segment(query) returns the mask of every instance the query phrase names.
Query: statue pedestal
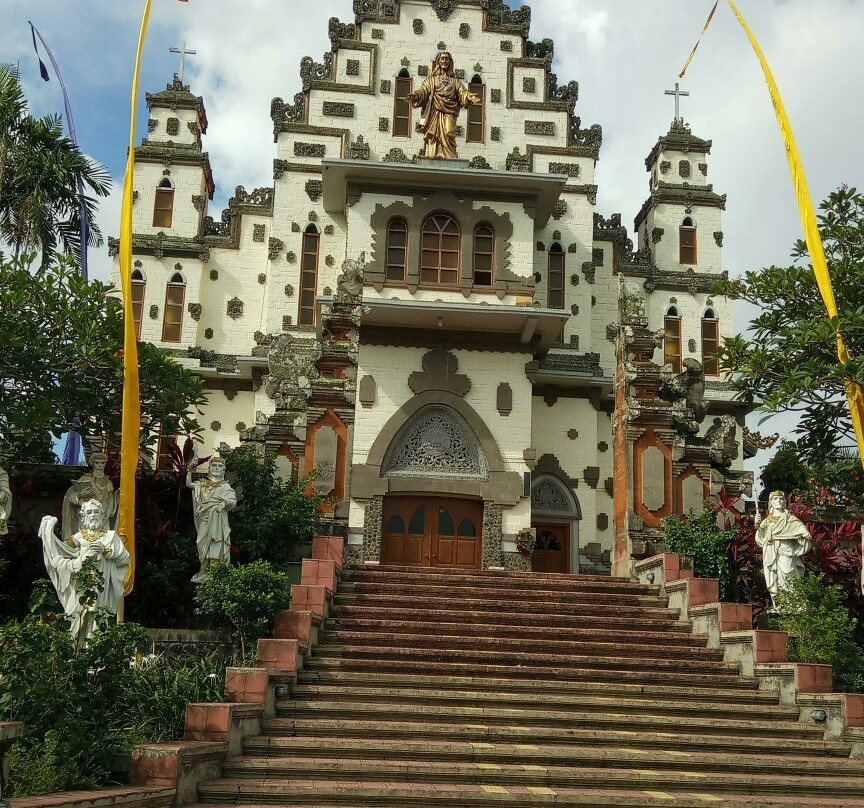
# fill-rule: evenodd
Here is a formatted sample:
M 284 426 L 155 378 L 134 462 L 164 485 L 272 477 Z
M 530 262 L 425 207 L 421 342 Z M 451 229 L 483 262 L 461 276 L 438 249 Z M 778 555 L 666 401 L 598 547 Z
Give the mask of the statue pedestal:
M 417 156 L 417 164 L 425 168 L 431 168 L 449 170 L 461 170 L 469 168 L 469 160 L 458 158 L 454 159 L 442 158 L 436 158 L 421 156 Z

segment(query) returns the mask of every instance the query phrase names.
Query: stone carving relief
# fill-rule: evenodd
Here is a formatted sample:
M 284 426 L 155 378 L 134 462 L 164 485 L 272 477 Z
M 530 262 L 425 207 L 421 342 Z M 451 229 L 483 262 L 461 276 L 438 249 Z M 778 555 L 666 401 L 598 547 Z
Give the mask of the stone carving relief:
M 362 296 L 365 267 L 365 252 L 362 252 L 357 260 L 347 259 L 342 263 L 342 272 L 337 278 L 337 302 L 357 303 Z
M 305 184 L 304 188 L 311 202 L 317 202 L 323 192 L 323 182 L 320 180 L 309 179 Z
M 470 37 L 471 29 L 469 23 L 461 23 L 459 29 L 459 34 L 460 38 L 466 39 Z
M 266 229 L 264 224 L 253 224 L 253 241 L 258 242 L 264 242 L 265 238 L 265 229 Z
M 349 23 L 342 23 L 337 17 L 330 17 L 328 24 L 328 34 L 331 41 L 331 47 L 335 49 L 340 41 L 348 41 L 355 40 L 357 36 L 357 25 Z
M 453 12 L 456 6 L 456 0 L 431 0 L 431 4 L 436 13 L 440 21 L 445 22 Z
M 433 406 L 422 411 L 398 432 L 382 463 L 382 475 L 441 478 L 488 478 L 488 465 L 477 438 L 466 422 L 451 409 L 443 406 Z
M 284 246 L 284 242 L 277 238 L 271 237 L 268 242 L 268 258 L 272 261 L 277 257 Z
M 528 76 L 523 76 L 523 93 L 528 94 L 532 94 L 536 93 L 536 78 Z
M 496 393 L 496 408 L 501 416 L 507 417 L 511 414 L 513 407 L 513 394 L 511 385 L 507 382 L 503 382 L 498 385 Z
M 529 155 L 522 155 L 518 146 L 515 146 L 512 152 L 506 156 L 505 166 L 507 171 L 524 172 L 530 172 L 530 159 Z
M 718 247 L 722 248 L 724 240 L 724 235 L 723 231 L 716 231 L 713 235 L 716 243 Z
M 377 395 L 377 384 L 371 375 L 364 375 L 360 380 L 358 387 L 358 398 L 362 406 L 366 407 L 370 407 L 374 405 Z
M 324 116 L 335 117 L 351 118 L 355 117 L 355 107 L 354 103 L 325 101 L 322 106 L 322 112 Z
M 532 509 L 537 511 L 568 512 L 571 510 L 570 505 L 564 493 L 558 485 L 550 479 L 546 478 L 537 483 L 533 488 L 531 494 L 531 505 Z
M 346 74 L 349 76 L 360 76 L 360 60 L 354 59 L 346 59 Z
M 304 92 L 309 89 L 313 81 L 328 80 L 332 80 L 333 56 L 333 52 L 329 51 L 324 54 L 322 63 L 317 63 L 311 56 L 306 56 L 301 59 L 300 66 L 300 75 Z
M 659 399 L 669 402 L 672 406 L 673 421 L 678 429 L 691 435 L 696 435 L 707 411 L 707 405 L 704 400 L 705 390 L 705 380 L 702 365 L 695 359 L 688 358 L 683 361 L 683 371 L 676 375 L 671 365 L 666 365 L 661 372 L 661 382 L 658 392 Z
M 450 392 L 463 398 L 471 390 L 471 382 L 468 376 L 458 373 L 458 358 L 445 348 L 434 348 L 425 354 L 422 361 L 423 371 L 410 374 L 408 381 L 409 387 L 415 395 L 431 390 L 438 390 Z
M 581 173 L 581 169 L 579 163 L 550 162 L 549 167 L 549 173 L 556 174 L 565 175 L 575 179 L 579 177 Z
M 178 118 L 174 117 L 168 117 L 166 124 L 166 131 L 169 136 L 176 136 L 179 134 L 180 122 Z
M 243 316 L 244 303 L 236 296 L 227 302 L 226 313 L 229 318 L 236 320 Z
M 414 19 L 412 24 L 413 30 L 416 35 L 422 35 L 424 32 L 424 24 L 422 19 L 418 18 Z
M 149 316 L 152 320 L 158 319 L 159 313 L 159 305 L 154 304 L 149 307 Z
M 500 141 L 501 137 L 501 131 L 500 127 L 490 127 L 490 139 L 493 141 Z
M 555 123 L 551 121 L 525 120 L 524 129 L 526 135 L 545 136 L 554 136 L 556 132 Z
M 189 303 L 187 308 L 189 313 L 192 320 L 196 322 L 200 321 L 201 316 L 202 312 L 202 305 L 199 303 Z
M 689 161 L 685 160 L 681 160 L 679 163 L 679 173 L 682 178 L 686 179 L 691 176 L 691 165 Z
M 348 150 L 348 158 L 358 160 L 370 160 L 370 147 L 365 142 L 363 135 L 358 135 L 357 140 L 350 143 Z
M 319 158 L 323 158 L 326 154 L 326 145 L 318 143 L 311 143 L 296 141 L 294 144 L 294 157 Z
M 502 93 L 501 89 L 495 88 L 490 90 L 490 99 L 492 103 L 501 103 L 502 97 Z

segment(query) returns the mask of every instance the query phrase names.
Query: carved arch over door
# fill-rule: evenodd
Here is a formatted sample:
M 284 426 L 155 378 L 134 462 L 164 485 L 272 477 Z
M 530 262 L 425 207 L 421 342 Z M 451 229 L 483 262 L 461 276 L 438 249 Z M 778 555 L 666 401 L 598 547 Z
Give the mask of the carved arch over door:
M 579 572 L 579 522 L 582 517 L 580 505 L 572 489 L 556 476 L 549 474 L 541 474 L 533 480 L 531 492 L 532 524 L 536 531 L 537 539 L 531 565 L 535 571 L 575 573 Z

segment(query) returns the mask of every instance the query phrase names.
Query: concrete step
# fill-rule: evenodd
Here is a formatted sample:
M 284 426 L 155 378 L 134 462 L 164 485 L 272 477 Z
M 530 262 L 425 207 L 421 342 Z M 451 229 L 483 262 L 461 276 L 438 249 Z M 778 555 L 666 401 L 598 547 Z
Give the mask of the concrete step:
M 695 754 L 740 754 L 802 757 L 835 757 L 848 762 L 851 748 L 848 743 L 817 738 L 787 738 L 778 734 L 767 738 L 753 736 L 676 733 L 669 728 L 659 733 L 613 729 L 542 727 L 431 724 L 427 727 L 417 722 L 386 722 L 329 720 L 279 719 L 277 725 L 267 721 L 261 729 L 268 734 L 248 738 L 243 742 L 247 754 L 283 754 L 297 742 L 326 743 L 339 750 L 342 744 L 362 743 L 387 745 L 391 744 L 466 745 L 484 753 L 504 745 L 534 750 L 554 747 L 635 750 L 640 754 L 645 751 L 688 757 Z
M 339 628 L 325 632 L 321 638 L 326 645 L 339 645 L 346 649 L 373 645 L 378 648 L 453 649 L 502 653 L 567 654 L 574 657 L 587 656 L 612 656 L 663 659 L 670 655 L 669 644 L 652 644 L 648 638 L 622 638 L 615 632 L 610 632 L 603 640 L 561 639 L 557 637 L 511 637 L 498 635 L 495 627 L 491 625 L 489 634 L 462 636 L 455 634 L 420 633 L 368 632 L 345 630 Z M 674 651 L 676 659 L 682 661 L 723 661 L 723 653 L 718 649 L 707 649 L 703 647 L 677 646 Z
M 331 674 L 342 671 L 389 672 L 399 671 L 403 676 L 428 675 L 506 678 L 510 676 L 517 679 L 551 681 L 622 682 L 659 685 L 689 685 L 695 687 L 712 687 L 753 689 L 759 686 L 755 678 L 738 676 L 733 669 L 708 673 L 691 670 L 692 666 L 683 665 L 683 669 L 658 669 L 647 673 L 641 666 L 619 669 L 607 664 L 596 667 L 573 665 L 538 665 L 520 668 L 510 662 L 496 661 L 486 664 L 470 662 L 460 658 L 456 661 L 411 659 L 407 657 L 383 659 L 376 657 L 335 657 L 311 656 L 304 661 L 304 673 L 325 672 Z
M 553 782 L 548 785 L 497 785 L 478 778 L 472 783 L 446 785 L 419 781 L 381 782 L 349 779 L 325 782 L 301 779 L 222 779 L 200 787 L 200 797 L 203 802 L 243 804 L 323 805 L 425 806 L 447 806 L 453 808 L 472 806 L 549 806 L 553 798 L 556 806 L 594 806 L 601 808 L 628 806 L 671 806 L 693 808 L 705 808 L 706 804 L 722 804 L 724 808 L 762 808 L 776 805 L 863 808 L 864 796 L 860 793 L 849 796 L 829 797 L 802 789 L 788 788 L 781 793 L 768 793 L 756 783 L 754 795 L 745 784 L 736 791 L 723 785 L 685 779 L 677 780 L 662 772 L 655 777 L 647 769 L 635 784 L 629 775 L 623 778 L 611 777 L 609 771 L 584 773 L 575 787 L 561 787 Z M 719 791 L 725 797 L 715 797 Z
M 770 757 L 762 754 L 762 744 L 735 753 L 703 744 L 683 754 L 679 749 L 662 747 L 659 738 L 657 746 L 617 747 L 613 745 L 553 744 L 472 743 L 452 741 L 363 738 L 299 737 L 276 738 L 256 736 L 244 742 L 245 757 L 230 760 L 229 767 L 247 759 L 264 759 L 274 762 L 287 758 L 294 760 L 306 757 L 319 758 L 376 760 L 387 759 L 427 761 L 460 765 L 471 763 L 522 765 L 571 766 L 576 762 L 594 767 L 642 768 L 648 760 L 653 765 L 674 766 L 683 771 L 708 771 L 763 772 L 771 774 L 801 773 L 816 777 L 852 776 L 864 778 L 864 762 L 840 758 L 825 752 L 817 754 L 808 747 L 806 756 L 798 743 L 789 741 L 782 751 L 773 751 Z
M 414 566 L 350 564 L 345 567 L 346 573 L 352 576 L 365 577 L 381 577 L 388 579 L 393 575 L 405 574 L 415 577 L 438 576 L 442 575 L 456 579 L 471 580 L 477 579 L 494 580 L 506 580 L 535 583 L 560 581 L 569 582 L 601 583 L 639 585 L 634 578 L 578 574 L 526 572 L 509 570 L 472 570 L 441 568 L 423 568 Z
M 575 666 L 585 669 L 641 671 L 648 680 L 652 672 L 676 672 L 736 675 L 739 670 L 738 665 L 723 662 L 721 653 L 705 650 L 704 657 L 695 659 L 681 658 L 666 659 L 637 656 L 614 656 L 606 649 L 583 653 L 542 653 L 534 651 L 519 651 L 508 648 L 493 648 L 487 651 L 480 648 L 461 647 L 455 642 L 436 647 L 385 646 L 374 640 L 365 645 L 325 643 L 315 648 L 313 658 L 366 659 L 375 659 L 384 667 L 408 661 L 508 666 L 533 667 Z
M 375 671 L 312 671 L 305 669 L 298 676 L 299 685 L 325 693 L 334 689 L 345 688 L 349 693 L 360 688 L 390 689 L 409 686 L 418 690 L 429 689 L 444 692 L 464 690 L 478 695 L 508 693 L 534 698 L 540 695 L 559 695 L 569 698 L 602 695 L 632 699 L 645 698 L 662 698 L 672 700 L 692 698 L 707 703 L 759 704 L 773 707 L 780 702 L 776 693 L 756 689 L 756 679 L 743 679 L 746 685 L 726 689 L 671 685 L 617 682 L 611 682 L 602 677 L 597 682 L 586 679 L 543 681 L 540 689 L 536 680 L 526 678 L 517 673 L 509 678 L 500 678 L 476 676 L 455 676 L 443 674 L 413 675 L 408 681 L 403 673 L 390 673 Z
M 412 620 L 394 620 L 350 617 L 324 620 L 323 629 L 330 637 L 332 632 L 372 632 L 380 634 L 410 634 L 464 637 L 495 637 L 564 641 L 592 641 L 607 642 L 612 635 L 618 643 L 636 643 L 661 644 L 665 646 L 705 648 L 705 638 L 693 634 L 689 631 L 627 630 L 628 623 L 621 620 L 621 628 L 606 625 L 602 628 L 570 627 L 558 627 L 552 632 L 545 626 L 477 622 L 473 623 Z
M 794 759 L 783 760 L 783 767 L 715 770 L 682 768 L 676 760 L 673 768 L 656 759 L 625 760 L 621 755 L 615 762 L 577 759 L 567 761 L 524 763 L 487 763 L 470 760 L 454 761 L 405 760 L 395 755 L 389 758 L 368 760 L 364 757 L 344 758 L 298 756 L 274 759 L 255 757 L 235 758 L 225 767 L 220 784 L 235 783 L 243 790 L 243 780 L 283 780 L 297 777 L 325 781 L 407 782 L 446 784 L 471 784 L 479 782 L 507 787 L 527 785 L 570 788 L 593 788 L 599 785 L 620 787 L 629 785 L 637 771 L 640 780 L 666 790 L 689 790 L 696 782 L 710 793 L 793 794 L 803 792 L 813 795 L 864 797 L 864 766 L 848 767 L 841 773 L 838 766 L 820 775 L 796 768 Z
M 666 601 L 658 595 L 603 594 L 576 592 L 562 592 L 534 589 L 511 589 L 475 587 L 454 589 L 444 586 L 439 587 L 418 585 L 407 587 L 400 587 L 383 584 L 359 584 L 338 587 L 338 601 L 375 602 L 389 601 L 409 605 L 426 602 L 439 605 L 477 601 L 508 603 L 521 609 L 528 609 L 534 604 L 554 604 L 561 610 L 577 607 L 601 609 L 607 606 L 661 608 L 666 607 Z
M 527 729 L 542 727 L 609 729 L 623 731 L 656 732 L 673 731 L 680 734 L 705 734 L 731 736 L 769 737 L 779 733 L 785 738 L 821 739 L 824 730 L 789 720 L 788 716 L 778 715 L 772 720 L 759 720 L 746 717 L 706 715 L 694 717 L 619 711 L 591 710 L 521 709 L 511 709 L 502 707 L 429 704 L 401 704 L 357 701 L 352 704 L 343 701 L 307 700 L 281 700 L 277 710 L 277 717 L 267 721 L 267 725 L 277 731 L 293 719 L 352 720 L 367 722 L 383 722 L 437 724 L 496 727 L 518 726 Z
M 99 790 L 62 792 L 51 794 L 10 799 L 11 808 L 171 808 L 175 805 L 176 793 L 175 788 L 157 787 L 131 787 L 127 786 L 117 787 L 111 786 Z
M 575 591 L 605 593 L 640 594 L 657 595 L 659 587 L 641 583 L 628 579 L 616 579 L 599 576 L 577 576 L 530 574 L 523 573 L 512 575 L 473 574 L 442 569 L 429 569 L 422 572 L 399 572 L 390 570 L 385 574 L 350 567 L 343 572 L 342 581 L 347 584 L 385 583 L 390 585 L 409 586 L 420 583 L 428 585 L 445 586 L 454 589 L 461 587 L 472 588 L 480 585 L 486 588 L 497 587 L 506 590 L 517 588 L 533 588 L 560 591 Z
M 798 722 L 799 708 L 755 702 L 709 702 L 691 694 L 685 697 L 651 696 L 641 694 L 635 698 L 625 693 L 615 693 L 606 688 L 589 693 L 570 695 L 536 690 L 519 692 L 507 691 L 446 690 L 414 687 L 394 687 L 386 689 L 351 685 L 332 686 L 298 685 L 292 688 L 291 696 L 276 703 L 280 713 L 296 702 L 307 702 L 317 699 L 330 703 L 350 703 L 361 702 L 366 705 L 430 705 L 460 707 L 496 707 L 510 710 L 549 711 L 578 711 L 601 710 L 632 713 L 645 712 L 667 716 L 710 716 L 736 719 L 741 717 Z

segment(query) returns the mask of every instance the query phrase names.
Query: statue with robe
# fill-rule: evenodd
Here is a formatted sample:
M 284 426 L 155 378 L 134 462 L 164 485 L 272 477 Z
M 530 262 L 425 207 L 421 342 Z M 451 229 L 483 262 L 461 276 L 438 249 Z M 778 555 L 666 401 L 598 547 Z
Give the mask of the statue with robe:
M 39 536 L 42 541 L 45 566 L 66 615 L 71 621 L 71 633 L 80 641 L 88 639 L 94 632 L 93 612 L 103 607 L 112 614 L 116 614 L 124 593 L 124 584 L 130 561 L 130 556 L 122 540 L 109 526 L 102 504 L 98 499 L 90 499 L 82 504 L 80 511 L 80 529 L 66 541 L 55 535 L 56 517 L 45 516 L 40 523 Z M 80 594 L 76 576 L 86 561 L 91 558 L 98 560 L 96 566 L 102 578 L 102 587 L 93 604 L 83 607 L 79 601 Z
M 768 514 L 758 525 L 756 531 L 756 543 L 763 551 L 763 568 L 766 584 L 772 599 L 772 604 L 776 611 L 776 598 L 791 578 L 802 576 L 805 570 L 802 558 L 811 549 L 811 537 L 807 528 L 801 520 L 786 510 L 786 497 L 782 491 L 771 492 L 768 502 Z
M 224 460 L 217 454 L 210 458 L 208 478 L 200 480 L 193 480 L 192 473 L 197 466 L 197 459 L 190 463 L 186 484 L 192 491 L 193 501 L 193 513 L 197 536 L 196 542 L 201 569 L 190 579 L 195 583 L 201 583 L 205 578 L 208 567 L 216 561 L 228 561 L 230 557 L 230 527 L 227 514 L 237 506 L 237 495 L 232 487 L 225 479 L 226 468 Z
M 6 535 L 8 531 L 8 523 L 11 513 L 12 498 L 8 473 L 0 466 L 0 536 Z
M 115 525 L 119 502 L 119 497 L 110 478 L 104 473 L 108 457 L 104 452 L 94 452 L 90 458 L 93 470 L 83 475 L 70 486 L 64 497 L 62 515 L 62 535 L 64 540 L 68 540 L 79 531 L 79 511 L 81 504 L 94 498 L 102 504 L 105 517 L 109 525 Z
M 420 127 L 424 133 L 425 153 L 426 157 L 453 159 L 457 157 L 455 134 L 459 109 L 482 103 L 480 97 L 468 91 L 464 84 L 456 77 L 452 55 L 447 50 L 438 54 L 433 64 L 432 74 L 426 78 L 420 88 L 406 96 L 409 103 L 416 108 L 422 108 Z

